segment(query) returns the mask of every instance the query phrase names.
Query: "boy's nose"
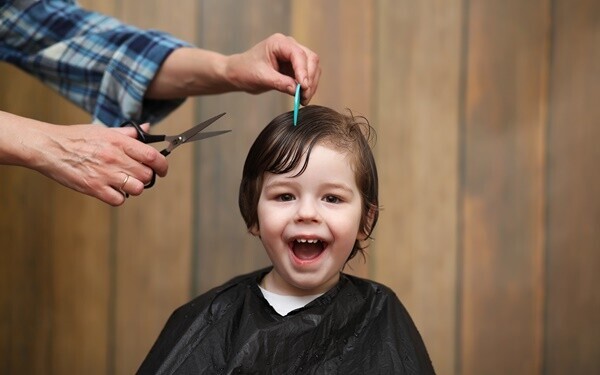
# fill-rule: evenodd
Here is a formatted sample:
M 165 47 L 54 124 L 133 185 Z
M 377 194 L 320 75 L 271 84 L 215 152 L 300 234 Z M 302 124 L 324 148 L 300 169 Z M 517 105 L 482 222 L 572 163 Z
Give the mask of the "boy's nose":
M 316 203 L 308 199 L 299 201 L 298 208 L 296 214 L 295 221 L 300 222 L 319 222 L 320 218 L 319 212 Z

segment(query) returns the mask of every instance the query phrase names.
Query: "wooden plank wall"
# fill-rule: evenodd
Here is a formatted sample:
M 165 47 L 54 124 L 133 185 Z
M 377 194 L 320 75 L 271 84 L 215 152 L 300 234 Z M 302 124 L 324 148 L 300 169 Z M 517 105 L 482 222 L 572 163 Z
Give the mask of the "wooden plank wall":
M 377 18 L 375 84 L 377 88 L 373 100 L 375 111 L 374 124 L 379 132 L 376 157 L 379 168 L 382 211 L 373 251 L 374 265 L 372 277 L 392 286 L 411 313 L 426 342 L 436 369 L 440 373 L 450 373 L 454 368 L 455 352 L 447 348 L 455 348 L 457 228 L 458 148 L 460 45 L 462 15 L 457 1 L 439 3 L 433 2 L 387 1 L 378 3 Z
M 543 322 L 542 308 L 544 287 L 542 279 L 544 226 L 544 154 L 546 121 L 545 104 L 547 91 L 549 10 L 548 3 L 542 0 L 525 3 L 512 1 L 489 3 L 472 1 L 468 10 L 464 117 L 461 165 L 462 173 L 460 202 L 462 213 L 462 261 L 461 352 L 459 364 L 466 374 L 540 373 L 542 361 L 541 331 Z
M 314 103 L 367 116 L 379 134 L 375 150 L 380 176 L 381 217 L 365 263 L 359 258 L 347 270 L 392 286 L 407 307 L 420 329 L 439 374 L 533 374 L 600 373 L 600 296 L 595 287 L 600 281 L 600 176 L 596 165 L 600 160 L 600 109 L 596 103 L 600 95 L 600 4 L 591 0 L 482 1 L 302 0 L 214 0 L 169 2 L 165 0 L 84 0 L 81 4 L 142 27 L 162 29 L 207 48 L 230 54 L 242 51 L 276 31 L 291 35 L 320 54 L 323 74 Z M 259 241 L 247 233 L 237 209 L 237 191 L 245 154 L 258 131 L 276 115 L 291 108 L 291 98 L 274 92 L 256 96 L 238 93 L 190 100 L 154 130 L 174 133 L 215 114 L 228 112 L 214 127 L 235 131 L 171 154 L 169 175 L 141 197 L 131 199 L 121 208 L 111 208 L 91 198 L 81 196 L 31 171 L 0 165 L 0 372 L 7 374 L 127 374 L 135 371 L 173 308 L 235 275 L 269 264 Z M 0 68 L 0 109 L 60 124 L 86 123 L 88 116 L 15 68 L 2 64 Z
M 556 1 L 552 13 L 554 38 L 550 58 L 551 62 L 549 90 L 546 162 L 548 166 L 546 180 L 546 243 L 546 279 L 544 367 L 547 374 L 580 373 L 600 373 L 600 318 L 600 294 L 598 290 L 598 270 L 600 263 L 600 171 L 597 164 L 600 159 L 600 108 L 598 104 L 600 93 L 600 3 L 592 1 L 580 1 L 575 4 L 565 0 Z

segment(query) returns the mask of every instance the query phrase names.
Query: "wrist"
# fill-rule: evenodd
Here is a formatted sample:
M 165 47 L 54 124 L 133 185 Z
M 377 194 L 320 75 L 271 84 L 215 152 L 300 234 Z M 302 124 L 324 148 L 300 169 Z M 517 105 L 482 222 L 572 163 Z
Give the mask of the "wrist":
M 241 82 L 243 81 L 239 67 L 240 61 L 242 58 L 242 54 L 231 54 L 233 55 L 224 56 L 224 60 L 222 65 L 223 69 L 223 82 L 226 82 L 229 88 L 228 92 L 229 91 L 243 91 L 244 88 Z
M 182 47 L 172 52 L 165 61 L 146 92 L 146 98 L 153 99 L 173 99 L 191 96 L 217 94 L 237 90 L 228 71 L 230 57 L 211 51 L 195 48 Z
M 0 163 L 5 164 L 23 166 L 35 169 L 36 165 L 40 158 L 40 147 L 38 146 L 40 138 L 45 136 L 43 132 L 44 123 L 4 112 L 0 112 Z
M 237 55 L 230 55 L 228 56 L 211 51 L 200 50 L 197 64 L 206 64 L 207 68 L 198 70 L 197 75 L 200 89 L 205 93 L 210 94 L 217 94 L 241 90 L 236 83 L 236 78 L 234 69 L 232 69 L 232 63 Z

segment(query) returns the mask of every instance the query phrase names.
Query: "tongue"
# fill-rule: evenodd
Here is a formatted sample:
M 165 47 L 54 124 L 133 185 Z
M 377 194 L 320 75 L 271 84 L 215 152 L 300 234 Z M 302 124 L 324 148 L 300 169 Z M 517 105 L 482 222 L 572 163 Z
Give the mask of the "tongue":
M 301 243 L 295 242 L 293 247 L 293 251 L 296 257 L 302 260 L 310 260 L 315 258 L 321 254 L 322 250 L 322 243 Z

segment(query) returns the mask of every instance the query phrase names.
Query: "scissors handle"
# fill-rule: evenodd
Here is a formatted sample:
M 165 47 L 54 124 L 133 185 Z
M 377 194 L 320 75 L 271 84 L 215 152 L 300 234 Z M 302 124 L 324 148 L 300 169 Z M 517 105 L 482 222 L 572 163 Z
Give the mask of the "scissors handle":
M 154 135 L 146 132 L 142 129 L 140 125 L 132 121 L 126 121 L 119 126 L 123 127 L 130 126 L 134 128 L 137 134 L 136 139 L 146 144 L 159 142 L 165 140 L 165 135 Z M 156 178 L 156 173 L 153 171 L 151 179 L 149 183 L 143 186 L 146 189 L 151 187 L 155 184 Z M 165 156 L 169 155 L 169 151 L 165 149 L 160 152 Z
M 146 132 L 142 129 L 140 125 L 132 121 L 127 121 L 120 125 L 122 127 L 131 126 L 135 129 L 137 134 L 136 139 L 146 144 L 159 142 L 165 140 L 165 135 L 154 135 Z
M 151 187 L 155 184 L 156 178 L 156 173 L 153 171 L 151 180 L 150 181 L 148 184 L 144 185 L 144 189 L 150 188 Z M 159 152 L 166 157 L 166 156 L 170 154 L 170 151 L 163 149 L 163 150 Z

